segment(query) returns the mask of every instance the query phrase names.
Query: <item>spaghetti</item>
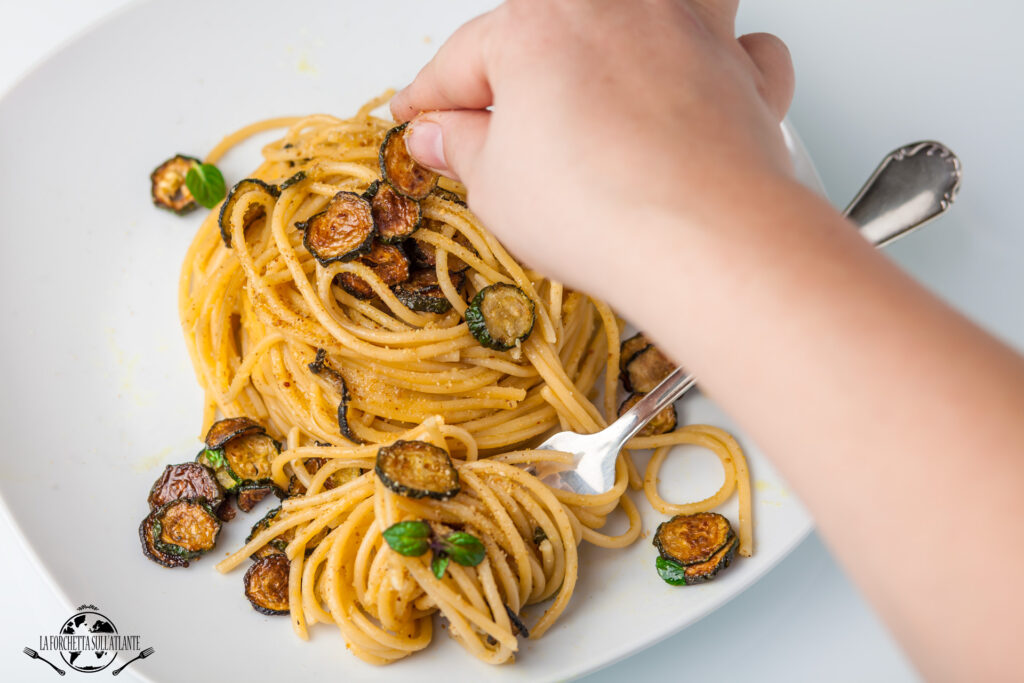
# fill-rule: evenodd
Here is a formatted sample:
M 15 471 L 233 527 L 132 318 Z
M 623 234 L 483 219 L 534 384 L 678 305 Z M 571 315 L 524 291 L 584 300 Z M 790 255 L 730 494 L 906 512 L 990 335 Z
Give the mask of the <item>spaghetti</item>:
M 179 285 L 179 314 L 188 348 L 204 393 L 203 432 L 221 415 L 254 417 L 287 444 L 273 464 L 273 479 L 281 489 L 298 488 L 271 523 L 217 567 L 228 572 L 273 539 L 288 537 L 289 604 L 294 630 L 305 639 L 310 624 L 334 622 L 357 657 L 382 665 L 424 648 L 432 638 L 432 616 L 439 611 L 449 622 L 449 634 L 475 655 L 493 664 L 512 660 L 517 647 L 515 615 L 524 605 L 554 599 L 530 630 L 530 638 L 542 635 L 566 608 L 577 579 L 577 545 L 584 540 L 602 547 L 626 547 L 641 535 L 640 513 L 625 489 L 642 487 L 655 508 L 666 513 L 712 509 L 739 490 L 740 554 L 752 553 L 749 477 L 742 451 L 729 435 L 715 427 L 689 426 L 661 436 L 635 438 L 619 457 L 613 490 L 591 497 L 548 488 L 521 465 L 572 463 L 568 454 L 528 449 L 555 429 L 594 432 L 615 419 L 620 321 L 605 303 L 547 279 L 516 261 L 457 198 L 465 195 L 462 186 L 448 180 L 419 203 L 426 223 L 411 238 L 434 249 L 437 284 L 451 308 L 443 314 L 408 309 L 374 270 L 358 260 L 320 264 L 303 246 L 300 224 L 321 211 L 338 191 L 364 192 L 377 177 L 378 148 L 392 124 L 370 114 L 388 95 L 369 102 L 350 120 L 323 115 L 267 120 L 229 135 L 206 158 L 211 164 L 251 135 L 283 126 L 284 136 L 263 148 L 263 161 L 250 177 L 272 185 L 293 178 L 277 195 L 262 199 L 262 216 L 252 220 L 249 203 L 238 203 L 222 218 L 231 247 L 222 240 L 216 209 L 205 219 L 185 257 Z M 450 452 L 464 487 L 447 501 L 407 499 L 385 488 L 372 471 L 377 448 L 399 439 L 427 441 Z M 494 283 L 514 284 L 535 302 L 537 325 L 527 340 L 507 352 L 484 348 L 471 335 L 462 317 L 473 294 Z M 486 559 L 476 567 L 451 566 L 437 579 L 424 559 L 393 553 L 381 537 L 386 527 L 408 518 L 472 531 L 486 546 Z M 657 492 L 657 474 L 671 446 L 684 443 L 708 447 L 720 457 L 726 477 L 720 490 L 706 500 L 682 506 L 665 502 Z M 374 300 L 360 299 L 338 284 L 340 274 L 356 275 L 374 291 Z M 621 506 L 629 529 L 615 536 L 602 533 L 608 515 Z M 642 480 L 629 451 L 656 448 Z M 468 267 L 463 291 L 454 282 L 448 265 L 456 260 Z M 343 376 L 343 388 L 314 369 L 326 361 Z M 602 410 L 593 402 L 604 391 Z

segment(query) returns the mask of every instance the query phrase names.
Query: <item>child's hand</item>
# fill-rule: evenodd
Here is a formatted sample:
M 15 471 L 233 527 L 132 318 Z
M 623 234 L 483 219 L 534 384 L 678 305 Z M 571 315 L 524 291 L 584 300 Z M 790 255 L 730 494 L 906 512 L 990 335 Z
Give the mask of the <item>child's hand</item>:
M 633 2 L 582 0 L 513 0 L 461 27 L 408 87 L 393 98 L 392 110 L 398 121 L 418 116 L 409 137 L 409 149 L 420 161 L 468 185 L 470 206 L 513 252 L 540 271 L 617 303 L 629 292 L 611 291 L 609 268 L 621 274 L 620 283 L 645 267 L 645 253 L 666 241 L 658 216 L 672 215 L 671 232 L 716 224 L 753 181 L 789 173 L 789 163 L 778 125 L 790 101 L 794 83 L 788 51 L 779 39 L 763 33 L 734 39 L 735 0 L 654 0 Z

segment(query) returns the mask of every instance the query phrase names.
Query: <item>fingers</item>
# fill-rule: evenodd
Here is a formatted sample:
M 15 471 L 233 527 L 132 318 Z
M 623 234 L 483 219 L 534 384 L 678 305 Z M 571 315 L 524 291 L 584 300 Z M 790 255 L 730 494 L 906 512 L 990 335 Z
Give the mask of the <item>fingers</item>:
M 753 33 L 739 37 L 739 42 L 748 54 L 761 74 L 762 80 L 759 87 L 763 98 L 780 121 L 790 106 L 794 90 L 794 74 L 790 53 L 785 44 L 776 36 L 765 33 Z
M 407 150 L 420 163 L 444 175 L 472 185 L 479 156 L 486 137 L 491 114 L 486 111 L 462 111 L 433 111 L 416 118 L 411 125 L 406 140 Z
M 403 89 L 392 98 L 391 105 L 392 114 L 397 121 L 406 121 L 424 111 L 460 109 L 483 109 L 492 104 L 493 98 L 485 67 L 484 50 L 488 28 L 492 21 L 489 13 L 477 17 L 459 28 L 441 47 L 431 61 L 426 64 L 410 85 Z

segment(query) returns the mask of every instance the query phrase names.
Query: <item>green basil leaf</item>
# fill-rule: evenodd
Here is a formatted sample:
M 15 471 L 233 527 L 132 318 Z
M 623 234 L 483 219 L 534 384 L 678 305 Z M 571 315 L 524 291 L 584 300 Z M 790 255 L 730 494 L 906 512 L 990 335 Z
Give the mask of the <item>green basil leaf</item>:
M 482 562 L 487 553 L 481 541 L 471 534 L 464 532 L 453 532 L 442 541 L 443 550 L 457 563 L 464 566 L 475 566 Z
M 406 521 L 394 524 L 383 532 L 383 537 L 392 550 L 404 556 L 421 556 L 428 550 L 431 530 L 428 524 L 422 521 Z
M 185 182 L 186 186 L 196 201 L 203 206 L 209 209 L 217 205 L 226 195 L 226 186 L 223 176 L 217 167 L 211 164 L 205 164 L 193 163 L 186 175 Z
M 548 538 L 547 537 L 546 533 L 542 527 L 536 526 L 534 531 L 533 538 L 534 544 L 538 545 Z
M 436 578 L 442 579 L 448 566 L 450 560 L 449 556 L 442 554 L 436 554 L 431 563 L 431 569 Z
M 673 561 L 660 556 L 656 560 L 656 569 L 661 578 L 667 583 L 671 585 L 677 586 L 686 584 L 685 567 Z

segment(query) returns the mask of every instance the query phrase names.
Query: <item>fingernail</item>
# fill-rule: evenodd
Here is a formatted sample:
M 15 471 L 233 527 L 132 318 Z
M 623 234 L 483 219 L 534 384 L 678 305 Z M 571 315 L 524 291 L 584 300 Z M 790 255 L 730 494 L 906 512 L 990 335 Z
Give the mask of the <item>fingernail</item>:
M 406 146 L 409 153 L 421 164 L 438 171 L 448 170 L 444 150 L 442 128 L 438 123 L 428 120 L 417 120 L 412 123 L 406 138 Z

